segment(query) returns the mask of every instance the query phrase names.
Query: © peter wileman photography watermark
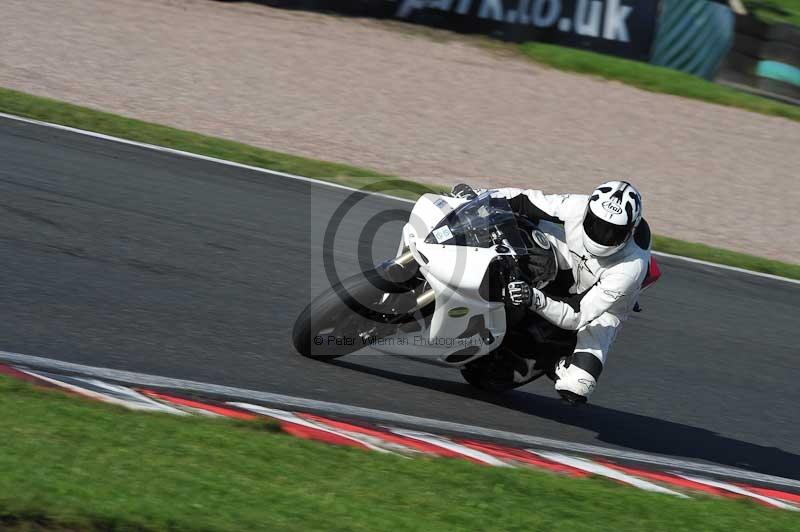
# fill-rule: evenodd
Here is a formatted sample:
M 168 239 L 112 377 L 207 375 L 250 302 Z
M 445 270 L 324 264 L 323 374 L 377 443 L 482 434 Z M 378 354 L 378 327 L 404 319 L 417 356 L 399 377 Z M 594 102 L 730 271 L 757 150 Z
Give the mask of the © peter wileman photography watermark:
M 387 346 L 410 345 L 422 347 L 443 347 L 447 348 L 458 347 L 464 348 L 474 346 L 480 347 L 481 343 L 479 338 L 438 337 L 430 338 L 423 335 L 415 335 L 381 338 L 352 336 L 316 335 L 313 339 L 313 343 L 317 346 L 351 346 L 360 344 L 366 346 Z

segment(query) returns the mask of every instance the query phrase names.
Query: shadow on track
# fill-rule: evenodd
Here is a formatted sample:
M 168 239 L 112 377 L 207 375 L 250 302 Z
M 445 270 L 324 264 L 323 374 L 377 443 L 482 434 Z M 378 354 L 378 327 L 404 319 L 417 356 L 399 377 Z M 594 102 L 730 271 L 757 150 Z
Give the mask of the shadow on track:
M 503 394 L 494 394 L 477 390 L 465 383 L 405 374 L 338 360 L 330 363 L 336 366 L 433 390 L 489 403 L 534 416 L 585 429 L 595 433 L 597 440 L 632 450 L 686 458 L 692 458 L 772 475 L 800 480 L 800 457 L 777 448 L 762 446 L 729 438 L 705 429 L 590 404 L 585 407 L 575 408 L 564 404 L 558 399 L 517 390 Z

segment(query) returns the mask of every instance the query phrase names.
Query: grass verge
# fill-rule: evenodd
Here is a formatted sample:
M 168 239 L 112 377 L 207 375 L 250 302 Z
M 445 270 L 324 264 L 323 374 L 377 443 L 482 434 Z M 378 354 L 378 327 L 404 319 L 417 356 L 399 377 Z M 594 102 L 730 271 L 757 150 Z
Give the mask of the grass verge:
M 729 265 L 745 269 L 793 279 L 800 279 L 800 265 L 791 264 L 746 254 L 730 251 L 701 244 L 687 242 L 663 236 L 655 235 L 653 241 L 653 248 L 659 251 L 720 264 Z
M 525 56 L 538 62 L 559 69 L 598 76 L 606 79 L 619 81 L 649 91 L 669 94 L 696 99 L 720 105 L 740 108 L 768 115 L 772 115 L 800 121 L 800 107 L 790 105 L 746 93 L 677 71 L 640 62 L 560 46 L 538 43 L 526 43 L 519 46 Z
M 0 426 L 4 427 L 0 455 L 0 528 L 15 530 L 313 530 L 545 530 L 552 532 L 647 530 L 651 532 L 756 530 L 763 531 L 797 530 L 798 516 L 788 512 L 758 506 L 750 502 L 709 499 L 686 500 L 644 492 L 598 479 L 577 480 L 534 471 L 493 468 L 447 459 L 409 459 L 297 440 L 264 428 L 264 424 L 134 412 L 40 388 L 0 376 Z
M 748 10 L 755 13 L 757 17 L 767 22 L 774 23 L 786 23 L 800 26 L 800 0 L 745 0 L 744 3 Z
M 227 140 L 215 138 L 141 121 L 7 89 L 0 88 L 0 112 L 17 115 L 102 133 L 136 141 L 148 143 L 274 170 L 306 176 L 354 187 L 378 190 L 391 183 L 388 193 L 400 197 L 415 199 L 423 192 L 443 188 L 395 178 L 373 171 L 340 164 L 325 162 L 271 151 Z M 800 266 L 750 255 L 658 236 L 654 239 L 654 248 L 661 251 L 708 261 L 796 279 L 800 279 Z
M 390 179 L 395 182 L 398 196 L 414 199 L 429 188 L 410 181 L 398 180 L 377 172 L 346 165 L 316 160 L 267 150 L 232 141 L 207 136 L 128 118 L 67 103 L 0 88 L 0 112 L 12 114 L 111 135 L 130 140 L 152 144 L 218 158 L 267 169 L 320 179 L 358 188 L 373 185 L 377 182 Z
M 381 21 L 382 27 L 415 37 L 422 37 L 437 42 L 460 42 L 472 45 L 502 57 L 522 57 L 531 61 L 561 70 L 596 76 L 624 83 L 645 90 L 690 98 L 726 106 L 739 108 L 762 114 L 787 118 L 796 121 L 800 120 L 800 107 L 794 106 L 740 91 L 674 70 L 639 62 L 563 46 L 534 42 L 515 44 L 480 35 L 467 35 L 398 21 Z M 798 0 L 782 0 L 788 4 Z

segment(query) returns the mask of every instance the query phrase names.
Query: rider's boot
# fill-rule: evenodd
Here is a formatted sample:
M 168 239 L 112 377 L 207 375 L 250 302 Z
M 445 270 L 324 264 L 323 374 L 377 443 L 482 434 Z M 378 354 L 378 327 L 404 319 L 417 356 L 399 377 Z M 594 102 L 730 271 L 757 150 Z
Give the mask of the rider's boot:
M 586 403 L 588 398 L 596 387 L 597 379 L 602 371 L 602 363 L 590 353 L 577 352 L 570 356 L 562 358 L 556 366 L 555 370 L 556 378 L 554 387 L 564 401 L 571 405 L 576 406 Z

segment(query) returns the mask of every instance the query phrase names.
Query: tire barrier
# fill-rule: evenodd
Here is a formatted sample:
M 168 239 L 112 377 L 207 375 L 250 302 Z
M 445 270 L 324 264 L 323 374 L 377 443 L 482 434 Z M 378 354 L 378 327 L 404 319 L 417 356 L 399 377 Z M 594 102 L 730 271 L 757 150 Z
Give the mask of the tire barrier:
M 736 32 L 732 48 L 726 58 L 716 79 L 720 82 L 739 88 L 746 89 L 790 103 L 800 105 L 800 27 L 784 24 L 767 24 L 751 16 L 736 16 Z

